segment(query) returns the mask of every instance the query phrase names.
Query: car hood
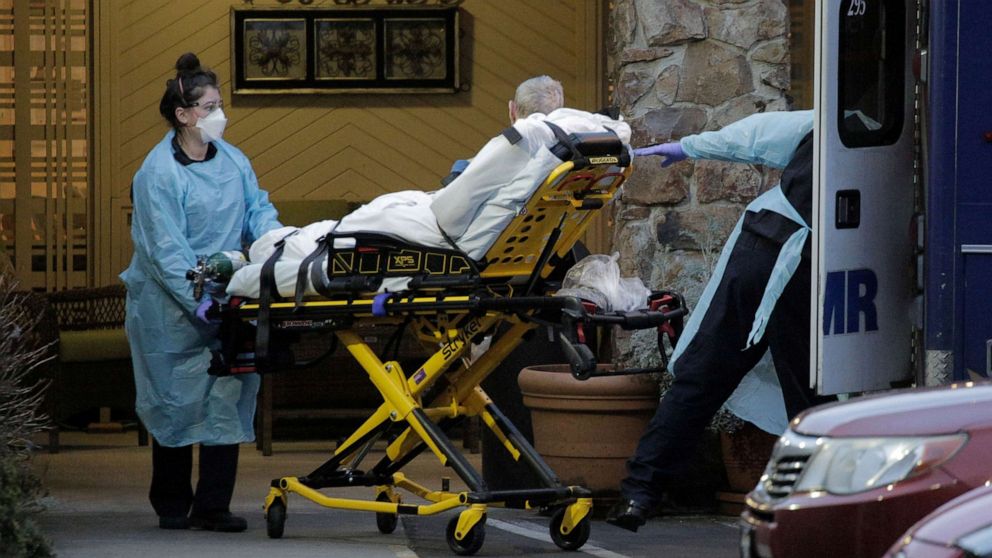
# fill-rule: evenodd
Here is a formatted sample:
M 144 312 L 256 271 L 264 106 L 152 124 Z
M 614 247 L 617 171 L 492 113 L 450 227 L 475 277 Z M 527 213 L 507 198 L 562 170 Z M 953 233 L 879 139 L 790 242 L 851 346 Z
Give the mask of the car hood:
M 915 538 L 922 539 L 943 546 L 951 546 L 964 536 L 992 526 L 992 515 L 989 511 L 992 507 L 992 487 L 984 486 L 968 492 L 946 503 L 917 523 L 911 530 L 909 534 Z
M 814 408 L 797 417 L 790 427 L 798 433 L 814 436 L 912 436 L 945 434 L 963 431 L 979 425 L 992 425 L 992 382 L 965 382 L 932 388 L 914 388 L 867 396 Z

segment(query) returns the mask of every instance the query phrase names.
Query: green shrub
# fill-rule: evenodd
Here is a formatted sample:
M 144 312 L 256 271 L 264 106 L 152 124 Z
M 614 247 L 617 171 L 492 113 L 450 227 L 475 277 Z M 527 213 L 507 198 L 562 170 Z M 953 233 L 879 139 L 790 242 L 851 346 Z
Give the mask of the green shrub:
M 31 438 L 46 427 L 47 417 L 40 411 L 47 382 L 42 376 L 41 369 L 52 357 L 52 348 L 40 330 L 43 312 L 39 311 L 38 295 L 16 292 L 16 284 L 9 272 L 0 270 L 0 557 L 44 557 L 53 555 L 49 544 L 31 517 L 41 510 L 39 499 L 43 494 L 41 483 L 28 467 L 33 447 Z
M 39 511 L 38 500 L 42 493 L 42 488 L 40 483 L 27 467 L 22 458 L 8 454 L 0 458 L 0 556 L 11 557 L 45 557 L 53 555 L 51 548 L 31 516 Z

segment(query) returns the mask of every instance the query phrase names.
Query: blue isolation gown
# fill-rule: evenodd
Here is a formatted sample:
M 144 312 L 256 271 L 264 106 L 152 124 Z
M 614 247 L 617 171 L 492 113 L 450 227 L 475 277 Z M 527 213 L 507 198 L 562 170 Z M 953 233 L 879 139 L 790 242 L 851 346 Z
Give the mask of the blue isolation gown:
M 218 347 L 217 326 L 203 323 L 193 315 L 198 303 L 193 297 L 192 286 L 184 274 L 196 264 L 197 255 L 206 255 L 225 250 L 239 250 L 271 229 L 281 226 L 266 192 L 259 189 L 258 182 L 247 158 L 240 150 L 221 140 L 213 142 L 218 152 L 209 160 L 183 165 L 174 158 L 173 139 L 175 132 L 171 131 L 151 151 L 134 177 L 132 237 L 135 252 L 129 267 L 120 276 L 127 286 L 126 329 L 131 349 L 137 393 L 136 410 L 143 424 L 161 445 L 171 447 L 202 443 L 208 445 L 234 444 L 254 440 L 253 419 L 259 382 L 258 374 L 218 377 L 207 375 L 212 349 Z

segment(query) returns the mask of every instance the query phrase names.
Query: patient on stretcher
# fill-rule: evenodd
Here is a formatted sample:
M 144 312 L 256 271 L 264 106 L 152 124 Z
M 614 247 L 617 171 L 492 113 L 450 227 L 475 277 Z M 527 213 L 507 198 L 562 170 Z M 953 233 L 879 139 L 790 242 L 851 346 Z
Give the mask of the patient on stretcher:
M 388 234 L 417 245 L 460 250 L 474 260 L 480 260 L 541 183 L 562 162 L 551 150 L 559 142 L 549 123 L 558 127 L 566 134 L 612 131 L 626 146 L 630 140 L 630 127 L 625 123 L 605 116 L 563 107 L 547 115 L 536 113 L 517 121 L 502 134 L 489 141 L 479 152 L 465 171 L 440 191 L 429 192 L 410 190 L 390 193 L 380 196 L 339 220 L 320 221 L 301 228 L 285 227 L 271 231 L 252 244 L 249 253 L 250 264 L 235 273 L 227 287 L 227 294 L 252 298 L 259 298 L 261 265 L 275 252 L 277 243 L 283 242 L 282 252 L 274 267 L 274 280 L 280 296 L 294 297 L 299 276 L 312 277 L 309 272 L 300 274 L 301 263 L 318 248 L 321 238 L 333 233 L 335 249 L 353 248 L 354 241 L 347 233 L 370 232 Z M 396 291 L 404 289 L 409 278 L 393 277 L 383 281 L 379 291 Z M 319 294 L 308 278 L 305 293 L 312 296 Z

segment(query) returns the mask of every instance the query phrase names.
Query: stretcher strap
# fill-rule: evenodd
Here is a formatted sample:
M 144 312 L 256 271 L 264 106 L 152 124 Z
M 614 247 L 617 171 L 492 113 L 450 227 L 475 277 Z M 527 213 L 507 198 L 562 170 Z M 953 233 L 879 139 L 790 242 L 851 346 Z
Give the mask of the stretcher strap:
M 373 300 L 372 310 L 373 316 L 379 317 L 383 317 L 387 315 L 385 306 L 387 301 L 392 297 L 393 293 L 380 293 L 375 296 Z
M 510 126 L 502 131 L 501 134 L 504 138 L 506 138 L 511 145 L 514 145 L 521 141 L 523 138 L 520 132 L 514 127 Z
M 328 283 L 334 256 L 329 243 L 333 243 L 333 236 L 324 240 L 323 247 L 318 253 L 310 270 L 310 278 L 315 290 L 323 296 L 330 298 L 331 294 Z M 327 272 L 323 272 L 326 266 Z
M 472 260 L 463 252 L 461 250 L 455 242 L 441 226 L 440 223 L 437 223 L 437 227 L 443 239 L 456 251 L 460 252 L 464 254 L 467 261 L 471 262 Z
M 437 228 L 444 240 L 457 252 L 464 256 L 466 261 L 470 265 L 474 276 L 479 274 L 478 268 L 476 264 L 486 265 L 485 256 L 478 262 L 472 259 L 468 254 L 463 251 L 443 228 L 440 224 L 436 222 Z M 515 129 L 511 127 L 510 129 L 515 131 Z
M 316 269 L 319 273 L 321 263 L 317 263 L 311 270 L 310 266 L 315 260 L 319 262 L 321 257 L 326 253 L 328 247 L 325 241 L 327 235 L 319 237 L 317 248 L 303 259 L 298 269 L 296 286 L 295 291 L 295 304 L 298 309 L 303 304 L 303 300 L 306 294 L 308 270 L 312 276 Z M 316 286 L 316 281 L 311 281 Z
M 288 238 L 298 233 L 299 228 L 285 236 L 274 244 L 273 252 L 263 265 L 260 274 L 260 294 L 256 334 L 256 363 L 260 370 L 267 367 L 269 356 L 269 346 L 270 330 L 269 315 L 273 296 L 281 300 L 275 278 L 274 269 L 285 248 L 285 243 Z
M 300 284 L 301 280 L 305 291 L 305 278 L 306 268 L 312 261 L 314 265 L 310 267 L 310 278 L 315 290 L 320 294 L 326 297 L 331 296 L 328 284 L 328 280 L 331 273 L 330 266 L 333 262 L 333 244 L 335 240 L 334 234 L 341 222 L 340 219 L 331 229 L 331 230 L 318 240 L 318 247 L 306 259 L 299 271 L 298 277 L 296 298 L 298 307 L 302 304 Z M 327 272 L 323 272 L 325 259 L 328 261 Z
M 563 129 L 549 121 L 544 122 L 552 131 L 558 140 L 559 144 L 567 149 L 571 154 L 571 159 L 566 159 L 559 157 L 563 160 L 572 160 L 575 169 L 580 169 L 589 165 L 589 160 L 579 150 L 572 139 L 565 133 Z M 557 156 L 557 149 L 552 150 Z

